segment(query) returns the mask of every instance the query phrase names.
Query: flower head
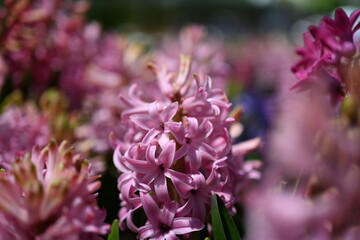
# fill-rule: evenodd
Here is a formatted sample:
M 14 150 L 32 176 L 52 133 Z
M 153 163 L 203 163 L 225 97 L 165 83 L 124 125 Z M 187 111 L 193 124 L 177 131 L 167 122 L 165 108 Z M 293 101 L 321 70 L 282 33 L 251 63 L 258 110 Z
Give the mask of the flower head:
M 360 15 L 360 10 L 354 11 L 349 17 L 342 8 L 335 11 L 335 20 L 327 17 L 322 20 L 319 27 L 313 26 L 309 26 L 309 33 L 304 33 L 304 47 L 297 50 L 297 52 L 302 58 L 299 62 L 294 65 L 292 69 L 300 81 L 292 87 L 304 90 L 315 88 L 323 89 L 326 94 L 330 96 L 330 99 L 334 105 L 348 92 L 351 90 L 351 84 L 349 79 L 351 70 L 354 66 L 356 59 L 355 55 L 359 48 L 354 41 L 354 34 L 359 30 L 360 26 L 357 22 Z
M 231 105 L 228 101 L 224 92 L 218 88 L 213 88 L 211 78 L 204 75 L 195 75 L 191 81 L 188 76 L 191 62 L 189 57 L 184 55 L 180 57 L 181 63 L 177 74 L 167 71 L 166 67 L 151 66 L 158 79 L 158 91 L 152 99 L 158 99 L 154 102 L 148 103 L 137 93 L 136 88 L 132 87 L 128 95 L 119 97 L 126 108 L 122 113 L 122 124 L 127 127 L 127 132 L 122 138 L 118 139 L 114 155 L 114 162 L 117 169 L 123 174 L 118 178 L 122 210 L 118 213 L 121 220 L 120 226 L 124 227 L 125 220 L 130 229 L 139 233 L 140 239 L 178 239 L 177 235 L 189 236 L 189 232 L 198 231 L 205 226 L 210 203 L 211 195 L 215 193 L 221 196 L 226 206 L 235 213 L 234 204 L 243 188 L 250 179 L 250 171 L 244 169 L 243 159 L 244 155 L 240 152 L 233 155 L 229 128 L 234 119 L 229 118 L 229 110 Z M 148 220 L 145 226 L 137 227 L 132 219 L 133 213 L 142 208 L 145 212 Z

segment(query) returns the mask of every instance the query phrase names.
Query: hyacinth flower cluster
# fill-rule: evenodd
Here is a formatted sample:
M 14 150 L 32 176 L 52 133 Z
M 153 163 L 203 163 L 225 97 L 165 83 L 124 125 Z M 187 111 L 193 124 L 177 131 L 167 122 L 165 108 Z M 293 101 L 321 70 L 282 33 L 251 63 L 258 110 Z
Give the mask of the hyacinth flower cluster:
M 35 84 L 31 85 L 31 90 L 35 93 L 40 94 L 56 77 L 55 73 L 61 72 L 59 77 L 62 81 L 58 84 L 63 88 L 65 87 L 70 74 L 78 77 L 81 69 L 81 63 L 84 59 L 79 46 L 83 43 L 85 47 L 90 41 L 92 37 L 93 27 L 85 27 L 83 21 L 83 16 L 89 6 L 87 2 L 83 1 L 73 2 L 65 0 L 55 0 L 45 1 L 41 0 L 23 1 L 15 1 L 9 0 L 4 3 L 5 7 L 1 8 L 1 17 L 3 24 L 0 32 L 2 45 L 1 52 L 1 56 L 4 68 L 2 72 L 11 76 L 11 85 L 17 87 L 25 85 L 27 78 L 32 77 Z M 78 89 L 78 84 L 72 82 L 73 89 Z M 75 97 L 70 91 L 68 88 L 70 96 Z M 73 57 L 76 50 L 77 52 L 77 57 Z
M 21 154 L 17 156 L 8 170 L 2 170 L 0 174 L 0 184 L 2 190 L 0 194 L 0 235 L 2 239 L 101 239 L 98 235 L 108 234 L 109 226 L 103 223 L 105 216 L 105 212 L 97 206 L 96 193 L 100 187 L 99 176 L 89 176 L 90 167 L 86 160 L 80 155 L 76 153 L 63 142 L 59 146 L 52 140 L 45 148 L 34 147 L 31 153 Z
M 312 94 L 305 94 L 295 95 L 282 104 L 281 112 L 278 117 L 277 127 L 273 130 L 270 139 L 270 151 L 268 157 L 268 167 L 263 174 L 263 181 L 258 188 L 248 195 L 247 203 L 248 219 L 248 239 L 282 239 L 286 240 L 305 239 L 323 240 L 338 239 L 354 240 L 359 238 L 360 231 L 359 196 L 358 185 L 360 178 L 359 170 L 360 166 L 359 108 L 360 92 L 356 87 L 345 85 L 343 89 L 351 89 L 336 106 L 327 100 L 334 92 L 325 85 L 320 86 L 309 85 Z M 326 20 L 326 22 L 338 22 L 340 27 L 346 28 L 348 22 L 344 19 L 343 10 L 338 9 L 335 15 L 335 20 Z M 359 66 L 355 65 L 348 68 L 346 74 L 350 75 L 359 70 Z M 328 81 L 327 77 L 323 75 L 318 75 L 316 81 Z M 350 19 L 358 15 L 358 10 L 350 15 Z M 335 33 L 334 38 L 340 40 Z M 350 84 L 348 80 L 343 84 Z M 340 23 L 340 19 L 344 20 Z
M 230 104 L 227 99 L 225 94 L 221 89 L 213 88 L 211 78 L 202 74 L 189 77 L 190 61 L 189 57 L 182 55 L 180 68 L 178 73 L 168 72 L 165 66 L 151 65 L 152 69 L 156 75 L 158 82 L 158 90 L 153 92 L 152 98 L 149 102 L 142 98 L 152 94 L 138 91 L 137 86 L 133 85 L 128 94 L 120 97 L 124 109 L 122 113 L 122 124 L 128 129 L 121 139 L 111 139 L 116 147 L 114 154 L 114 163 L 121 174 L 118 180 L 118 187 L 120 191 L 121 207 L 119 214 L 121 230 L 125 228 L 125 223 L 131 231 L 138 232 L 139 239 L 176 239 L 180 236 L 189 237 L 191 232 L 202 230 L 208 222 L 210 201 L 212 194 L 218 194 L 228 209 L 235 213 L 234 203 L 239 200 L 240 194 L 250 180 L 260 178 L 257 169 L 259 162 L 244 161 L 244 155 L 259 146 L 261 140 L 255 139 L 233 146 L 229 131 L 230 124 L 235 120 L 229 117 Z M 147 220 L 144 226 L 139 226 L 133 220 L 134 213 L 142 209 L 145 213 Z
M 349 17 L 343 9 L 340 8 L 335 10 L 335 18 L 324 17 L 319 26 L 309 26 L 309 32 L 304 33 L 304 47 L 297 50 L 297 53 L 301 56 L 301 60 L 296 63 L 292 68 L 299 81 L 292 87 L 301 90 L 309 90 L 317 87 L 327 93 L 330 97 L 330 101 L 334 104 L 338 103 L 344 97 L 346 93 L 350 92 L 357 72 L 359 49 L 358 43 L 354 37 L 360 28 L 359 18 L 360 10 L 354 11 Z

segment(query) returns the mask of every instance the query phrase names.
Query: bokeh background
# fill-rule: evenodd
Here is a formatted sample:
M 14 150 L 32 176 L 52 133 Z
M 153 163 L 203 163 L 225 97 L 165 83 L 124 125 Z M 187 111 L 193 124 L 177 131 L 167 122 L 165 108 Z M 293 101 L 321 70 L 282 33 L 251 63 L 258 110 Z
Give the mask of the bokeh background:
M 223 32 L 229 34 L 244 34 L 277 31 L 283 31 L 287 32 L 292 31 L 293 25 L 297 21 L 313 15 L 326 15 L 335 8 L 341 6 L 359 6 L 359 2 L 355 0 L 149 0 L 145 1 L 139 0 L 91 0 L 92 7 L 88 15 L 89 19 L 100 21 L 106 29 L 116 29 L 123 32 L 137 32 L 156 33 L 171 29 L 177 29 L 189 23 L 198 23 L 219 29 Z
M 234 107 L 241 105 L 243 109 L 241 120 L 243 131 L 235 140 L 241 141 L 261 136 L 266 144 L 267 130 L 271 128 L 278 104 L 296 80 L 290 69 L 297 60 L 295 52 L 296 47 L 302 46 L 302 35 L 310 24 L 317 25 L 324 16 L 332 16 L 333 11 L 338 7 L 342 7 L 350 12 L 354 9 L 360 7 L 360 0 L 90 0 L 92 6 L 87 14 L 88 21 L 99 22 L 105 32 L 114 32 L 127 38 L 131 41 L 138 42 L 149 52 L 160 48 L 164 38 L 170 34 L 176 38 L 183 27 L 193 24 L 198 24 L 204 26 L 211 36 L 221 40 L 223 45 L 229 70 L 229 83 L 227 87 L 228 96 Z M 112 162 L 112 152 L 107 152 L 105 158 L 107 162 L 106 173 L 101 177 L 102 185 L 99 194 L 99 204 L 107 209 L 107 222 L 111 223 L 118 216 L 119 204 L 119 193 L 117 189 L 117 181 L 118 173 Z M 262 149 L 247 157 L 251 159 L 260 159 L 267 163 L 262 151 L 266 151 L 266 146 Z M 135 237 L 134 233 L 127 232 L 122 234 L 122 239 L 131 239 Z M 237 225 L 244 226 L 240 216 Z

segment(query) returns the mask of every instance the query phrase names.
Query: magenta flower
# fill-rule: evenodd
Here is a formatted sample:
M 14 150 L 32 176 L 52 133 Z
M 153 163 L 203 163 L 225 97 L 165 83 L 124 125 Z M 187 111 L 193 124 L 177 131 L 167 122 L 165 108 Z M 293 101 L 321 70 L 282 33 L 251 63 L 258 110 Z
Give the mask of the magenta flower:
M 335 19 L 325 18 L 321 22 L 319 27 L 313 26 L 309 27 L 309 33 L 304 33 L 304 47 L 297 50 L 297 52 L 302 58 L 299 62 L 294 65 L 292 69 L 300 81 L 293 88 L 300 88 L 304 90 L 315 88 L 323 89 L 323 93 L 330 96 L 331 103 L 336 104 L 351 88 L 351 76 L 350 71 L 356 58 L 355 55 L 359 47 L 355 45 L 354 38 L 354 34 L 359 30 L 360 26 L 357 22 L 360 15 L 360 11 L 355 11 L 348 17 L 343 9 L 337 9 L 335 13 Z
M 15 239 L 53 239 L 57 238 L 76 239 L 100 239 L 97 234 L 107 234 L 109 230 L 109 225 L 103 223 L 105 216 L 105 212 L 97 206 L 95 193 L 100 187 L 100 182 L 96 181 L 99 176 L 89 176 L 90 166 L 80 155 L 73 153 L 71 148 L 67 147 L 65 141 L 58 147 L 55 142 L 51 142 L 47 147 L 40 151 L 38 147 L 33 148 L 32 153 L 16 159 L 10 169 L 0 174 L 0 183 L 2 190 L 0 194 L 0 236 Z M 6 228 L 9 223 L 16 228 Z
M 158 205 L 150 195 L 141 193 L 140 195 L 142 204 L 145 212 L 148 218 L 148 222 L 144 226 L 139 229 L 139 238 L 141 239 L 166 240 L 173 240 L 180 239 L 175 235 L 183 235 L 192 232 L 201 230 L 204 226 L 203 222 L 198 219 L 190 217 L 177 217 L 176 214 L 176 202 L 171 202 L 165 205 L 160 209 Z
M 357 20 L 360 15 L 360 10 L 354 11 L 349 17 L 342 8 L 338 8 L 335 12 L 335 19 L 332 19 L 326 16 L 323 20 L 327 27 L 328 28 L 316 28 L 309 31 L 315 31 L 313 34 L 315 37 L 319 37 L 324 44 L 330 48 L 335 50 L 346 56 L 350 56 L 354 55 L 356 51 L 356 47 L 354 44 L 353 34 L 360 28 L 360 23 L 357 23 Z M 324 33 L 320 31 L 324 29 Z M 316 33 L 318 29 L 320 32 Z M 330 33 L 330 34 L 326 31 L 327 29 Z M 316 35 L 321 35 L 317 36 Z

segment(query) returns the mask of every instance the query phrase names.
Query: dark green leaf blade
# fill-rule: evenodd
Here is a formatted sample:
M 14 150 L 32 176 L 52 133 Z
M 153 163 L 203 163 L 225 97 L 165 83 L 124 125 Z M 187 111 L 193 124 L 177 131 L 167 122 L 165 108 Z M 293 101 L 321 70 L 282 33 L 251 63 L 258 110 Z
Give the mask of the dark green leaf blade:
M 213 194 L 215 195 L 212 195 L 211 204 L 211 211 L 212 227 L 214 238 L 216 240 L 226 240 L 225 236 L 224 227 L 223 227 L 217 200 L 217 195 Z
M 119 237 L 119 223 L 118 219 L 115 219 L 112 224 L 111 228 L 111 232 L 110 233 L 108 236 L 107 240 L 117 240 L 121 239 Z
M 211 212 L 212 224 L 213 228 L 214 240 L 239 240 L 241 239 L 240 235 L 232 218 L 222 201 L 220 197 L 218 195 L 214 194 L 212 197 L 211 204 Z

